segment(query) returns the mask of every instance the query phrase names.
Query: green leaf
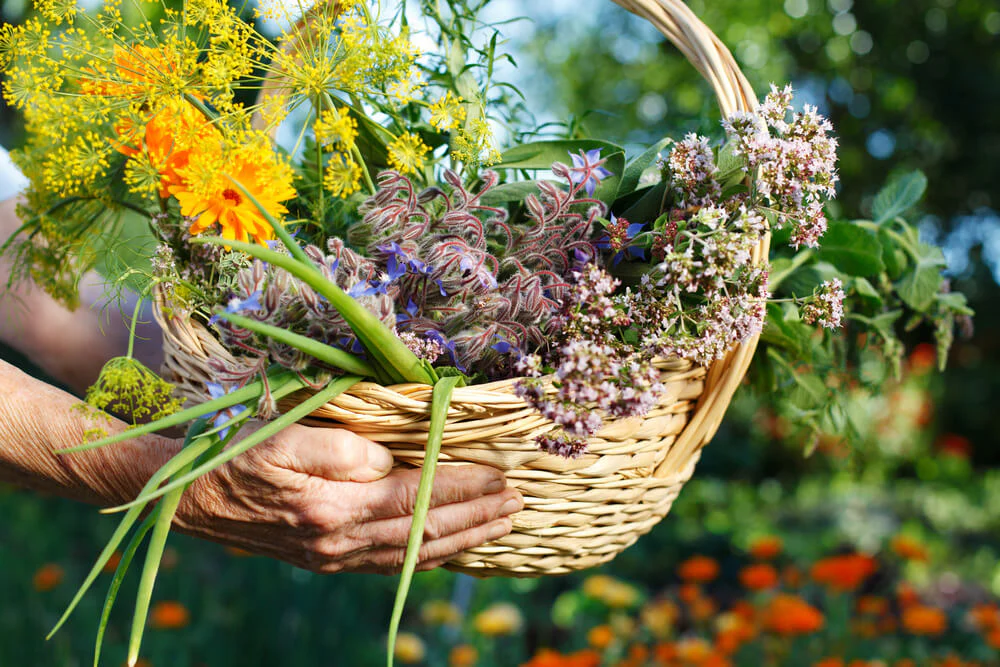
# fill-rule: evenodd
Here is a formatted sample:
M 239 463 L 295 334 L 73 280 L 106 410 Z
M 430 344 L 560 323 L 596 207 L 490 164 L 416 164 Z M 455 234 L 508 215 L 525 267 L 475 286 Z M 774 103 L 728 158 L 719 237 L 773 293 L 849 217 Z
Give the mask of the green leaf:
M 716 160 L 718 171 L 716 178 L 723 190 L 737 185 L 743 182 L 747 176 L 745 169 L 747 163 L 745 156 L 737 155 L 735 151 L 737 144 L 736 140 L 729 140 L 718 149 Z
M 630 222 L 643 223 L 654 220 L 660 216 L 666 193 L 666 184 L 662 182 L 648 189 L 639 199 L 619 214 Z
M 223 410 L 259 397 L 263 389 L 263 381 L 256 381 L 220 397 L 178 412 L 156 421 L 134 427 L 115 435 L 71 448 L 56 450 L 57 454 L 71 453 L 88 450 L 132 439 L 139 436 L 182 425 L 194 419 Z M 280 371 L 267 375 L 273 392 L 295 383 L 296 388 L 305 387 L 305 382 L 292 371 Z
M 876 288 L 866 278 L 858 277 L 853 280 L 853 286 L 858 296 L 870 304 L 873 308 L 881 308 L 883 301 L 882 296 Z
M 946 264 L 940 248 L 921 243 L 918 247 L 920 255 L 915 266 L 906 271 L 895 285 L 900 298 L 908 305 L 915 310 L 922 313 L 927 312 L 934 302 L 936 296 L 939 292 L 943 281 L 941 270 Z
M 969 306 L 965 294 L 958 292 L 948 292 L 946 293 L 938 293 L 936 297 L 940 305 L 954 314 L 972 316 L 976 313 Z
M 571 164 L 570 155 L 589 150 L 600 149 L 602 158 L 606 158 L 605 167 L 613 174 L 602 180 L 595 191 L 594 197 L 610 205 L 618 196 L 625 169 L 625 153 L 623 148 L 611 143 L 597 140 L 582 139 L 578 140 L 552 140 L 535 142 L 514 147 L 503 154 L 500 163 L 494 166 L 495 169 L 548 170 L 556 162 Z
M 137 529 L 123 553 L 114 574 L 106 596 L 98 626 L 95 642 L 93 667 L 98 667 L 105 633 L 110 617 L 111 612 L 119 590 L 129 567 L 144 537 L 153 526 L 160 512 L 160 507 L 156 506 Z
M 651 166 L 655 163 L 658 158 L 661 151 L 674 141 L 669 138 L 664 138 L 651 146 L 641 154 L 629 162 L 622 177 L 618 197 L 623 196 L 634 191 L 638 186 L 642 174 Z
M 541 182 L 537 180 L 526 180 L 524 181 L 518 181 L 502 184 L 492 188 L 483 194 L 480 198 L 483 203 L 489 205 L 493 206 L 522 201 L 530 194 L 538 194 L 538 184 Z
M 155 491 L 142 493 L 134 501 L 101 511 L 105 513 L 127 510 L 160 497 L 190 482 L 224 464 L 251 448 L 273 436 L 288 426 L 306 417 L 333 398 L 354 386 L 361 378 L 354 376 L 344 376 L 334 380 L 314 395 L 262 427 L 247 437 L 233 444 L 213 458 L 199 465 L 187 474 L 182 475 Z
M 882 247 L 882 260 L 885 266 L 890 279 L 897 280 L 902 274 L 907 265 L 908 261 L 906 252 L 898 246 L 892 235 L 887 229 L 880 228 L 877 236 Z
M 453 391 L 464 379 L 459 376 L 442 377 L 436 382 L 432 393 L 431 412 L 427 447 L 420 479 L 411 528 L 409 535 L 406 553 L 394 603 L 387 643 L 387 667 L 393 667 L 396 640 L 406 600 L 417 563 L 430 503 L 432 487 L 441 447 L 445 425 Z
M 137 662 L 153 589 L 170 528 L 187 484 L 166 494 L 161 502 L 156 505 L 157 514 L 147 548 L 146 556 L 140 580 L 128 647 L 127 663 L 131 666 Z M 190 447 L 193 442 L 199 439 L 206 425 L 206 420 L 198 420 L 189 428 L 184 444 L 185 448 Z M 192 461 L 176 473 L 182 476 L 191 470 L 196 461 Z M 216 437 L 206 438 L 212 447 L 218 443 Z
M 921 171 L 914 171 L 893 179 L 877 194 L 873 203 L 873 214 L 874 222 L 879 225 L 892 220 L 909 210 L 920 200 L 927 187 L 927 178 Z
M 847 222 L 831 222 L 823 238 L 817 257 L 834 265 L 837 269 L 850 276 L 872 276 L 881 273 L 885 268 L 882 259 L 883 249 L 876 236 L 867 230 Z
M 237 326 L 269 338 L 299 350 L 320 361 L 351 374 L 367 377 L 374 377 L 374 370 L 367 362 L 343 350 L 327 345 L 308 337 L 288 331 L 282 328 L 266 324 L 250 318 L 220 310 L 217 314 L 219 318 L 230 321 Z

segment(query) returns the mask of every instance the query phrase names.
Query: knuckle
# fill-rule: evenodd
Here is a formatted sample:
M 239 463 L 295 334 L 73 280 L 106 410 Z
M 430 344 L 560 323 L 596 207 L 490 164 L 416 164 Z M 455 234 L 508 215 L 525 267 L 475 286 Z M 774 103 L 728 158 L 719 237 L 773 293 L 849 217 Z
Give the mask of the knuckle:
M 444 536 L 445 532 L 442 520 L 438 517 L 433 515 L 429 515 L 426 520 L 424 530 L 424 541 L 428 542 L 436 540 Z

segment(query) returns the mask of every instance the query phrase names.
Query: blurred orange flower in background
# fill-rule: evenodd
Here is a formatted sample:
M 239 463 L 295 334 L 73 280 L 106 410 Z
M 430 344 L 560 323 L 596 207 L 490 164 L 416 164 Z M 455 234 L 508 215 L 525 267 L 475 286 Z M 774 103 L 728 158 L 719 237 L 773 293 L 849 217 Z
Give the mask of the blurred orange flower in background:
M 783 552 L 784 544 L 780 537 L 774 536 L 765 536 L 756 539 L 750 545 L 748 551 L 752 557 L 761 560 L 771 560 L 777 557 Z
M 719 565 L 717 561 L 709 557 L 696 555 L 681 563 L 677 571 L 680 578 L 684 581 L 702 583 L 709 582 L 715 579 L 719 573 Z
M 894 537 L 891 541 L 890 546 L 893 552 L 898 556 L 907 560 L 925 562 L 929 560 L 929 555 L 926 547 L 916 539 L 910 536 L 901 534 Z
M 601 663 L 601 655 L 591 650 L 584 650 L 571 654 L 563 655 L 556 651 L 549 649 L 541 649 L 528 663 L 524 663 L 521 667 L 599 667 Z
M 766 628 L 778 634 L 787 636 L 813 633 L 824 626 L 825 619 L 821 612 L 796 595 L 784 594 L 778 594 L 771 599 L 763 614 L 763 623 Z
M 740 583 L 749 590 L 757 591 L 764 590 L 776 587 L 779 582 L 779 577 L 777 572 L 770 564 L 753 564 L 743 568 L 739 574 Z
M 65 573 L 62 567 L 57 564 L 50 563 L 42 566 L 35 573 L 33 577 L 33 585 L 36 591 L 42 592 L 46 592 L 55 588 L 62 582 Z
M 843 659 L 838 657 L 831 657 L 820 660 L 819 662 L 814 663 L 813 667 L 844 667 L 845 664 Z
M 911 634 L 935 636 L 942 634 L 947 628 L 947 616 L 939 609 L 924 605 L 912 605 L 903 610 L 901 617 L 903 627 Z
M 877 562 L 872 558 L 862 554 L 852 553 L 827 557 L 816 562 L 811 569 L 811 578 L 818 583 L 822 583 L 837 591 L 845 592 L 855 590 L 870 576 L 877 570 Z
M 176 601 L 161 601 L 154 604 L 151 611 L 149 625 L 155 629 L 178 629 L 187 626 L 190 620 L 190 616 L 188 610 L 180 603 Z
M 857 602 L 857 610 L 859 614 L 882 615 L 889 611 L 889 602 L 885 598 L 877 596 L 867 595 L 859 598 Z
M 588 644 L 595 649 L 602 650 L 608 647 L 614 641 L 614 633 L 609 625 L 598 625 L 588 631 L 587 638 Z
M 963 436 L 952 433 L 947 433 L 942 435 L 936 440 L 935 445 L 936 449 L 943 454 L 954 456 L 958 458 L 966 459 L 970 457 L 972 453 L 972 445 L 969 439 Z
M 451 649 L 449 656 L 449 667 L 475 667 L 478 661 L 479 656 L 476 648 L 468 644 L 462 644 Z

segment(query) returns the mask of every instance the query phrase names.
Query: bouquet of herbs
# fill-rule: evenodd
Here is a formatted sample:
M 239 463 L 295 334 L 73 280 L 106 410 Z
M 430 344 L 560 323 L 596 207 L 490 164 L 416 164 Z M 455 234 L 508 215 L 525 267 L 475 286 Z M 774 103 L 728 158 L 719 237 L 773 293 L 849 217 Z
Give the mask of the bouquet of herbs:
M 837 399 L 837 388 L 849 376 L 878 384 L 903 354 L 896 329 L 930 321 L 946 351 L 956 319 L 970 315 L 962 297 L 943 288 L 941 251 L 920 242 L 913 227 L 899 217 L 917 201 L 924 186 L 919 173 L 893 182 L 877 197 L 872 221 L 828 223 L 823 206 L 837 192 L 836 142 L 830 124 L 811 106 L 793 112 L 791 87 L 773 87 L 758 110 L 726 117 L 718 137 L 666 138 L 629 160 L 621 146 L 575 134 L 548 136 L 527 124 L 515 87 L 493 79 L 502 43 L 497 32 L 476 23 L 479 0 L 422 3 L 430 52 L 417 49 L 404 7 L 379 8 L 354 0 L 316 4 L 296 23 L 274 2 L 251 16 L 219 0 L 186 0 L 176 9 L 155 7 L 130 24 L 124 17 L 140 8 L 109 0 L 95 14 L 80 13 L 74 0 L 36 0 L 37 17 L 0 29 L 0 65 L 5 69 L 4 98 L 24 115 L 29 142 L 13 156 L 32 182 L 20 209 L 25 225 L 4 247 L 17 261 L 13 280 L 29 277 L 72 307 L 80 275 L 97 266 L 111 279 L 109 289 L 128 286 L 212 330 L 234 361 L 216 363 L 202 404 L 183 409 L 166 384 L 128 355 L 113 361 L 87 397 L 94 407 L 128 413 L 137 426 L 123 437 L 100 437 L 75 449 L 103 446 L 144 432 L 191 423 L 185 448 L 127 505 L 124 519 L 67 614 L 132 528 L 136 528 L 106 605 L 101 632 L 127 565 L 146 532 L 152 531 L 130 645 L 130 660 L 135 663 L 158 561 L 173 514 L 185 486 L 361 382 L 434 384 L 428 452 L 390 642 L 395 634 L 420 541 L 451 391 L 458 385 L 517 377 L 516 393 L 554 425 L 536 439 L 551 454 L 578 458 L 605 420 L 646 414 L 662 392 L 656 361 L 666 356 L 709 366 L 738 344 L 763 336 L 753 380 L 806 430 L 851 434 L 850 418 Z M 257 30 L 254 18 L 294 24 L 272 40 Z M 276 401 L 306 387 L 314 395 L 281 414 Z M 244 438 L 239 429 L 252 417 L 270 422 Z

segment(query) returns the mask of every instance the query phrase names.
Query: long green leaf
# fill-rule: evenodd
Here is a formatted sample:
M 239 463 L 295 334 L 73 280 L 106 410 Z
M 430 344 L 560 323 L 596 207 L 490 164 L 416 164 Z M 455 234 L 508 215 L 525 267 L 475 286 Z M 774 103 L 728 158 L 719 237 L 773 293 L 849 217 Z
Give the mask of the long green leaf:
M 141 503 L 131 507 L 123 518 L 100 554 L 84 581 L 58 621 L 49 633 L 47 639 L 51 638 L 67 620 L 89 588 L 97 578 L 115 550 L 141 515 L 147 503 Z M 153 474 L 144 486 L 139 495 L 147 494 L 153 491 L 165 480 L 195 460 L 210 447 L 210 442 L 195 443 L 185 447 Z
M 396 640 L 406 600 L 418 560 L 419 552 L 423 539 L 423 534 L 430 503 L 432 487 L 442 443 L 444 430 L 454 388 L 465 380 L 463 376 L 450 376 L 439 379 L 433 388 L 428 440 L 407 547 L 406 553 L 394 603 L 387 643 L 387 667 L 393 667 Z
M 285 228 L 283 224 L 272 215 L 241 182 L 229 176 L 229 179 L 250 201 L 262 216 L 271 226 L 278 238 L 289 251 L 294 258 L 307 266 L 314 267 L 313 263 L 295 241 Z
M 359 375 L 363 377 L 373 377 L 375 373 L 373 368 L 365 361 L 345 351 L 325 344 L 308 337 L 288 331 L 282 328 L 260 322 L 251 318 L 221 311 L 216 314 L 219 318 L 227 320 L 240 327 L 282 343 L 299 350 L 312 357 L 329 365 L 355 375 Z
M 263 389 L 263 382 L 256 381 L 221 397 L 178 412 L 162 419 L 135 427 L 112 436 L 71 448 L 56 450 L 58 454 L 70 453 L 84 451 L 127 440 L 140 436 L 183 424 L 190 421 L 259 397 Z M 270 377 L 271 388 L 279 387 L 289 382 L 298 384 L 298 388 L 305 387 L 305 382 L 292 371 L 281 371 Z
M 152 527 L 159 513 L 159 507 L 155 507 L 147 517 L 137 529 L 122 555 L 108 590 L 102 610 L 95 642 L 93 667 L 98 667 L 105 633 L 110 617 L 111 612 L 119 590 L 129 567 L 143 539 Z
M 101 511 L 107 513 L 123 511 L 158 498 L 188 483 L 209 472 L 276 434 L 288 426 L 304 418 L 336 396 L 349 389 L 362 379 L 356 376 L 343 376 L 332 381 L 313 396 L 262 427 L 246 438 L 234 444 L 210 460 L 199 465 L 189 472 L 176 478 L 159 489 L 149 493 L 144 493 L 129 503 Z
M 133 667 L 137 662 L 153 589 L 170 528 L 183 494 L 188 484 L 169 492 L 157 506 L 157 517 L 154 522 L 140 581 L 129 640 L 127 663 L 129 667 Z M 185 443 L 185 449 L 204 432 L 206 420 L 199 420 L 190 426 Z M 192 461 L 177 473 L 182 476 L 190 471 L 196 461 Z M 215 438 L 207 438 L 211 446 L 217 445 Z
M 215 237 L 203 237 L 198 239 L 192 239 L 192 243 L 203 243 L 230 247 L 285 270 L 306 283 L 329 301 L 345 320 L 377 362 L 381 359 L 385 360 L 387 370 L 396 371 L 402 380 L 431 385 L 435 379 L 429 375 L 414 353 L 387 327 L 371 312 L 316 270 L 311 263 L 307 265 L 288 256 L 258 245 Z

